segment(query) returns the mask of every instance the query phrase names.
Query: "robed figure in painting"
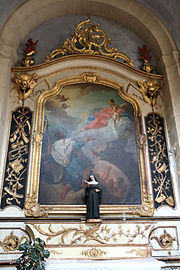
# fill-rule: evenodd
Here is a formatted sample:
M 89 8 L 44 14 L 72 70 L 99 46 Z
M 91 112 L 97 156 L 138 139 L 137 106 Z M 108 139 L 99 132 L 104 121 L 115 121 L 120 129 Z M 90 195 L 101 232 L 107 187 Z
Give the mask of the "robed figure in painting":
M 99 203 L 100 205 L 102 191 L 100 187 L 98 182 L 93 175 L 90 175 L 89 180 L 85 180 L 87 186 L 85 189 L 85 195 L 86 211 L 86 221 L 92 221 L 95 219 L 97 222 L 100 221 L 99 208 Z

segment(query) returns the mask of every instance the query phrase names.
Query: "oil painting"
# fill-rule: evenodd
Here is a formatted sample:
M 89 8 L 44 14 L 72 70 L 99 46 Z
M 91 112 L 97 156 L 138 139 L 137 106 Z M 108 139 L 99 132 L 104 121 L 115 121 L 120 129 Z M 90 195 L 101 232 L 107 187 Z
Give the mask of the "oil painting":
M 117 91 L 107 86 L 94 84 L 74 84 L 63 88 L 59 94 L 48 99 L 45 104 L 43 134 L 41 154 L 41 158 L 39 190 L 39 203 L 42 205 L 84 205 L 83 199 L 85 184 L 85 180 L 88 179 L 90 174 L 94 174 L 102 187 L 102 204 L 107 205 L 137 205 L 141 204 L 141 190 L 138 152 L 136 140 L 136 122 L 133 105 L 128 101 L 121 98 Z

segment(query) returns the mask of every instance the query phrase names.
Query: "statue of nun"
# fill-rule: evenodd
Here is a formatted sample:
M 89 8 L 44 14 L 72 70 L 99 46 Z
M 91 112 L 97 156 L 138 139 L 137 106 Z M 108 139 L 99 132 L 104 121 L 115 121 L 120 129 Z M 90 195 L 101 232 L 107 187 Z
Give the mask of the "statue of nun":
M 101 189 L 98 182 L 94 176 L 95 175 L 90 175 L 89 180 L 85 180 L 85 182 L 87 185 L 87 187 L 85 189 L 85 194 L 86 212 L 86 221 L 89 222 L 101 222 L 99 212 L 99 205 L 101 201 L 102 190 Z

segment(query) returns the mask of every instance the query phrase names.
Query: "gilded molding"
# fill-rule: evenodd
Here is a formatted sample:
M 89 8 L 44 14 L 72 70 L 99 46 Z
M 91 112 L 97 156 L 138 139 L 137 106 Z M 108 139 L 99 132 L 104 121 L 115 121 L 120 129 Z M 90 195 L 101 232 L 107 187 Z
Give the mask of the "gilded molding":
M 16 73 L 13 79 L 14 84 L 12 89 L 11 92 L 11 94 L 14 90 L 17 92 L 18 98 L 18 103 L 20 102 L 24 103 L 24 101 L 32 96 L 33 96 L 35 86 L 36 86 L 38 78 L 38 75 L 35 73 L 32 74 L 32 75 L 25 73 L 21 73 L 23 74 L 16 75 Z
M 108 56 L 121 61 L 125 61 L 128 65 L 133 67 L 134 66 L 132 60 L 125 54 L 121 52 L 116 48 L 109 48 L 107 44 L 111 43 L 111 39 L 107 37 L 106 33 L 102 30 L 99 28 L 101 24 L 95 24 L 91 22 L 90 23 L 90 19 L 87 19 L 87 20 L 80 22 L 77 26 L 71 40 L 69 39 L 65 40 L 63 45 L 62 47 L 51 52 L 49 56 L 46 57 L 46 63 L 52 61 L 54 58 L 66 55 L 76 54 L 80 54 L 99 55 Z
M 77 76 L 65 78 L 56 82 L 55 86 L 50 90 L 42 93 L 39 97 L 37 101 L 37 107 L 36 120 L 34 132 L 32 166 L 30 186 L 30 198 L 36 194 L 36 199 L 34 203 L 37 209 L 38 200 L 39 186 L 39 180 L 41 157 L 41 150 L 43 129 L 44 119 L 44 108 L 46 100 L 59 94 L 62 88 L 65 86 L 76 84 L 85 83 L 101 84 L 112 88 L 116 90 L 121 98 L 131 103 L 134 109 L 134 113 L 137 118 L 137 134 L 140 134 L 140 125 L 139 118 L 141 114 L 140 105 L 138 101 L 133 97 L 126 92 L 123 85 L 119 83 L 103 78 L 97 73 L 86 72 L 81 74 Z M 141 174 L 141 190 L 142 204 L 138 205 L 119 206 L 110 205 L 106 206 L 102 205 L 100 209 L 101 213 L 127 213 L 141 215 L 152 215 L 153 211 L 152 203 L 148 200 L 147 202 L 147 194 L 143 192 L 148 189 L 147 188 L 145 179 L 144 158 L 142 149 L 139 149 L 139 160 L 141 168 L 140 172 Z M 83 206 L 54 205 L 48 206 L 47 204 L 46 209 L 49 209 L 49 214 L 60 213 L 85 213 L 85 207 Z M 32 211 L 26 211 L 28 216 L 32 215 Z M 29 207 L 32 208 L 32 200 Z
M 29 67 L 13 67 L 12 66 L 11 71 L 15 73 L 22 72 L 32 72 L 35 70 L 46 68 L 58 63 L 61 63 L 65 61 L 70 62 L 68 61 L 79 60 L 87 60 L 101 61 L 106 63 L 107 64 L 111 64 L 116 65 L 120 68 L 125 68 L 125 69 L 141 76 L 143 76 L 149 79 L 159 80 L 163 80 L 163 75 L 149 73 L 139 70 L 124 63 L 108 57 L 99 55 L 80 55 L 76 54 L 74 55 L 70 55 L 55 59 L 48 63 L 45 63 L 36 65 Z M 62 69 L 65 71 L 79 68 L 83 69 L 87 68 L 87 65 L 83 65 L 73 66 L 73 63 L 72 66 L 67 68 Z M 122 75 L 117 72 L 108 70 L 108 72 L 121 76 Z M 107 70 L 99 66 L 95 69 L 102 70 Z M 91 67 L 91 64 L 89 63 L 88 67 Z M 61 69 L 60 71 L 56 71 L 56 73 L 62 71 Z M 94 69 L 94 65 L 93 68 Z

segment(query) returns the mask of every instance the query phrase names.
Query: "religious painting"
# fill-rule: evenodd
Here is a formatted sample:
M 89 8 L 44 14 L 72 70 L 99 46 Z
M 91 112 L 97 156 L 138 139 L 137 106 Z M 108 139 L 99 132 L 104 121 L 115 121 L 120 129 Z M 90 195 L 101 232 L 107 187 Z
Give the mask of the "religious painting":
M 139 166 L 139 161 L 137 145 L 136 122 L 133 104 L 121 97 L 115 89 L 104 85 L 94 84 L 82 84 L 67 85 L 56 95 L 47 99 L 45 103 L 44 112 L 44 119 L 39 182 L 39 192 L 38 201 L 40 205 L 84 205 L 84 195 L 85 181 L 91 174 L 95 175 L 103 190 L 102 195 L 102 205 L 141 205 L 141 190 Z

